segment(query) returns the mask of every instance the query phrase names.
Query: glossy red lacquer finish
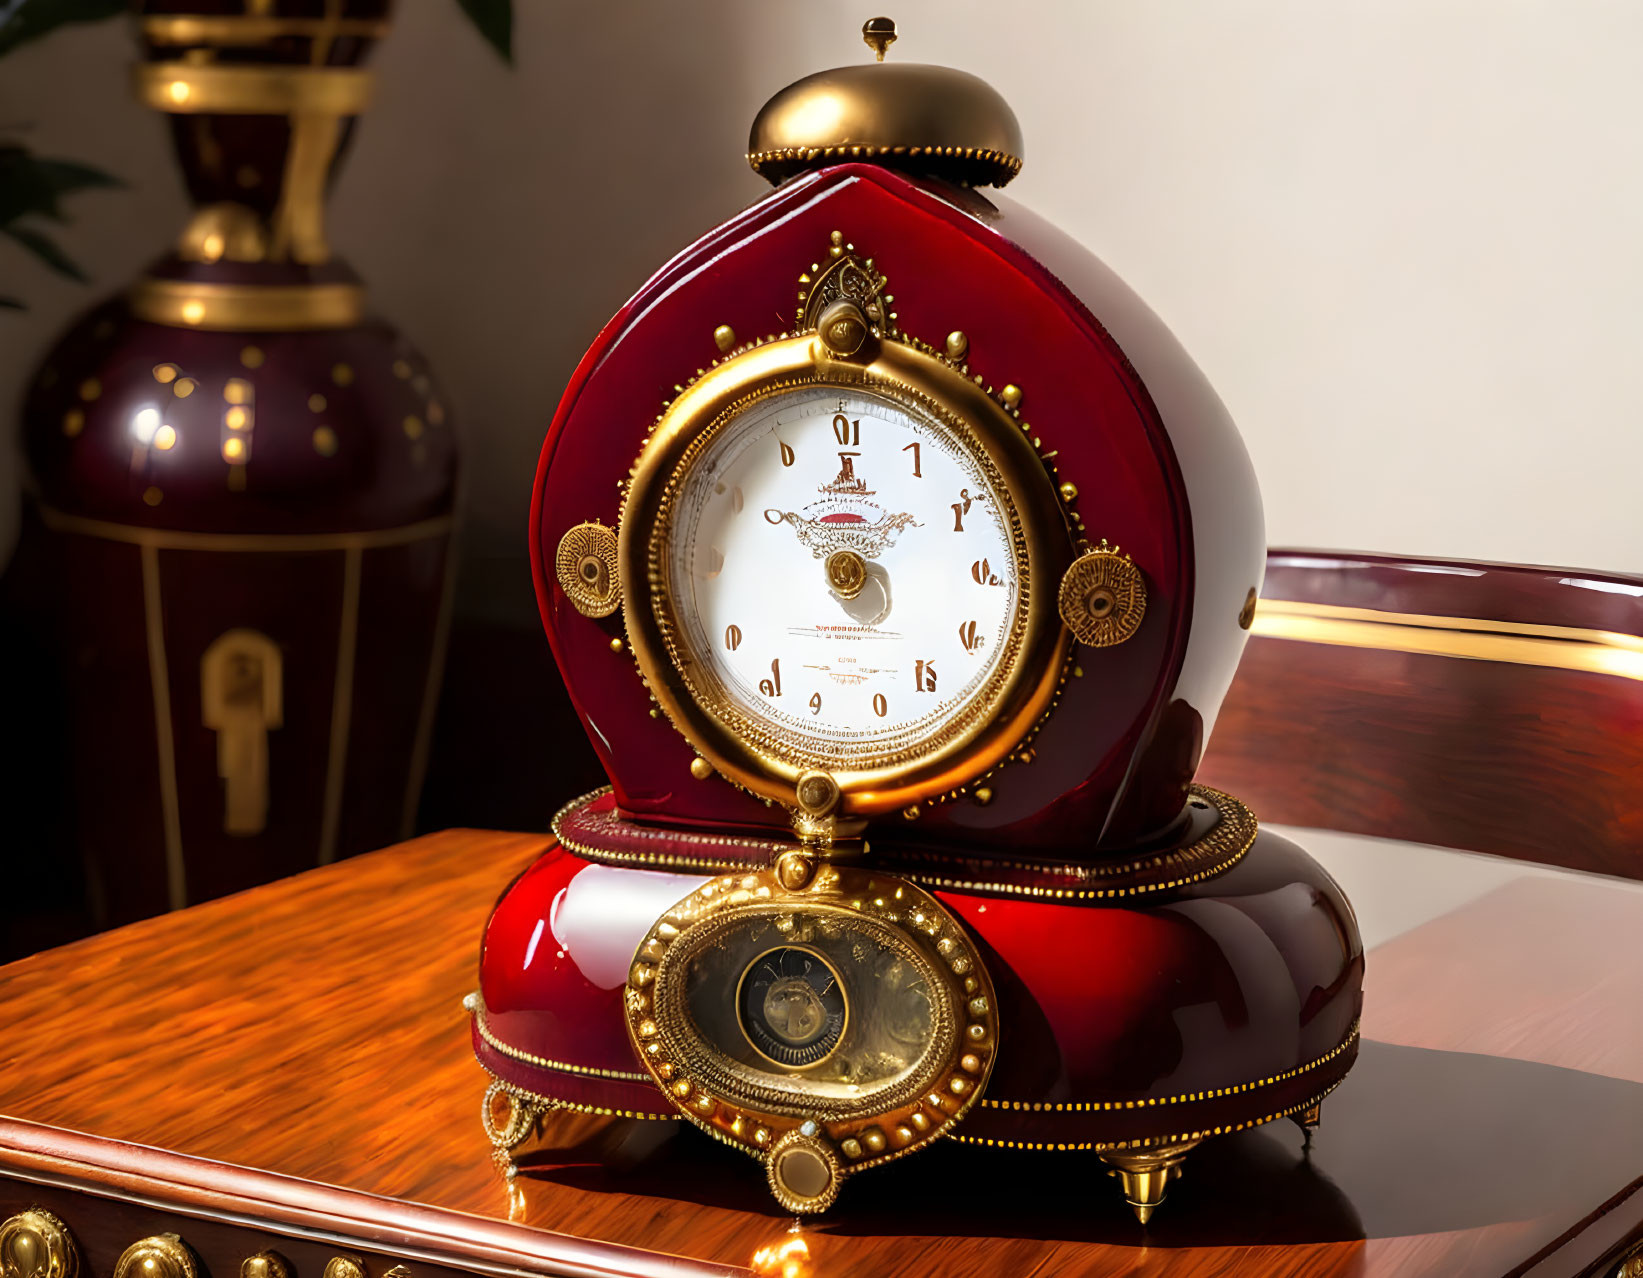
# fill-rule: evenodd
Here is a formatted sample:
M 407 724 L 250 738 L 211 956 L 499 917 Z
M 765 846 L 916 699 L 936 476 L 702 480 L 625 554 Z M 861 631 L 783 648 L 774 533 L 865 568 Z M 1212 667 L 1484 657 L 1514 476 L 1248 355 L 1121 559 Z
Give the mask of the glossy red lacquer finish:
M 895 822 L 872 836 L 876 841 L 925 839 L 1057 852 L 1073 858 L 1132 844 L 1174 821 L 1244 637 L 1236 622 L 1238 602 L 1260 581 L 1260 500 L 1235 431 L 1189 361 L 1154 318 L 1079 247 L 1012 205 L 872 166 L 849 164 L 793 180 L 685 251 L 651 280 L 602 332 L 567 389 L 543 450 L 532 514 L 532 552 L 543 619 L 560 669 L 625 812 L 639 819 L 716 829 L 784 825 L 787 818 L 718 779 L 693 780 L 691 748 L 653 709 L 628 655 L 610 650 L 622 619 L 589 620 L 569 606 L 550 567 L 560 536 L 580 521 L 618 522 L 621 483 L 673 389 L 717 358 L 713 330 L 728 323 L 742 341 L 779 332 L 796 311 L 799 274 L 823 256 L 835 229 L 887 274 L 903 330 L 937 344 L 955 327 L 969 334 L 969 368 L 992 384 L 1023 387 L 1022 416 L 1077 498 L 1089 537 L 1118 543 L 1145 572 L 1149 606 L 1140 632 L 1119 647 L 1075 650 L 1079 668 L 1035 742 L 1036 762 L 1010 765 L 990 784 L 994 797 L 986 807 L 967 800 L 931 807 L 917 823 Z M 1110 332 L 1096 303 L 1109 295 L 1144 352 L 1149 381 Z M 1165 402 L 1179 402 L 1180 425 L 1159 415 Z M 1214 587 L 1209 597 L 1197 577 L 1207 569 Z M 1033 250 L 1012 238 L 1018 222 Z
M 767 865 L 787 830 L 787 814 L 690 769 L 694 751 L 656 712 L 622 644 L 622 617 L 589 620 L 568 604 L 551 566 L 560 537 L 581 521 L 619 522 L 621 489 L 647 432 L 680 386 L 715 360 L 714 329 L 729 324 L 740 341 L 773 335 L 794 316 L 800 275 L 823 257 L 834 231 L 888 276 L 901 329 L 932 344 L 959 328 L 969 336 L 969 371 L 987 384 L 1022 388 L 1021 417 L 1075 500 L 1087 537 L 1119 544 L 1145 574 L 1148 610 L 1139 632 L 1115 648 L 1075 647 L 1075 668 L 1025 761 L 989 777 L 990 803 L 963 798 L 869 830 L 875 865 L 892 875 L 993 886 L 936 892 L 978 942 L 995 985 L 1001 1017 L 998 1065 L 960 1138 L 1075 1148 L 1237 1127 L 1300 1110 L 1331 1089 L 1355 1059 L 1363 958 L 1351 910 L 1325 872 L 1285 839 L 1261 832 L 1242 858 L 1195 884 L 1160 891 L 1148 856 L 1207 838 L 1216 819 L 1207 801 L 1186 805 L 1188 787 L 1239 655 L 1265 556 L 1259 497 L 1246 454 L 1219 401 L 1158 319 L 1092 256 L 1022 208 L 881 168 L 849 163 L 794 179 L 675 258 L 607 326 L 567 389 L 543 450 L 532 513 L 532 557 L 544 625 L 573 700 L 613 784 L 613 793 L 566 810 L 564 836 L 573 846 L 605 849 L 620 862 Z M 596 1108 L 665 1116 L 672 1108 L 638 1068 L 624 1031 L 621 999 L 634 951 L 651 924 L 703 878 L 591 863 L 563 849 L 550 852 L 507 892 L 486 930 L 474 1048 L 495 1076 L 541 1096 Z M 1088 863 L 1122 851 L 1152 870 Z
M 1343 1049 L 1361 1012 L 1362 952 L 1351 911 L 1336 885 L 1311 859 L 1282 837 L 1264 831 L 1241 861 L 1217 877 L 1168 893 L 1109 904 L 1073 904 L 946 890 L 935 893 L 980 943 L 997 992 L 1001 1015 L 999 1061 L 984 1102 L 964 1122 L 967 1137 L 1016 1141 L 1121 1140 L 1261 1120 L 1328 1089 L 1349 1067 L 1355 1048 Z M 638 1070 L 625 1030 L 621 996 L 634 949 L 657 917 L 705 878 L 596 865 L 560 849 L 545 854 L 512 886 L 486 928 L 481 971 L 487 1030 L 507 1051 L 475 1032 L 476 1049 L 491 1072 L 534 1093 L 578 1104 L 662 1114 L 672 1110 Z M 1248 1084 L 1255 1085 L 1227 1096 L 1174 1099 Z

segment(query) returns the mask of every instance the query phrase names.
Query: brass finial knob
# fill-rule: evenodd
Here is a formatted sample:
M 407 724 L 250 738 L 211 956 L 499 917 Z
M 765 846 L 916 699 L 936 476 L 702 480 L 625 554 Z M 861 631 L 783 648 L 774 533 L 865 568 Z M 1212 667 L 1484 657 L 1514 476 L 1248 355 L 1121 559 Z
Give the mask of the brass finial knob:
M 887 17 L 877 17 L 867 20 L 862 29 L 863 40 L 875 52 L 877 61 L 884 62 L 888 47 L 897 40 L 895 22 Z

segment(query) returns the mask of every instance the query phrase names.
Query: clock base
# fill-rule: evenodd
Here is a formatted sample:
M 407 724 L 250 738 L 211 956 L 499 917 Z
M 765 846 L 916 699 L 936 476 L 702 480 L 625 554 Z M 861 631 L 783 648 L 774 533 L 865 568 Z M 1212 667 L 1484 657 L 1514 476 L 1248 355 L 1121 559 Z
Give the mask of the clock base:
M 1147 852 L 1152 877 L 1115 876 L 1101 888 L 1057 886 L 1042 876 L 955 884 L 944 869 L 904 858 L 880 869 L 880 849 L 869 858 L 887 896 L 903 883 L 912 899 L 934 900 L 946 927 L 970 946 L 992 981 L 997 1057 L 948 1135 L 961 1144 L 1032 1151 L 1086 1151 L 1106 1163 L 1143 1221 L 1158 1207 L 1191 1149 L 1206 1139 L 1284 1118 L 1315 1127 L 1320 1104 L 1356 1060 L 1364 959 L 1355 921 L 1339 889 L 1317 863 L 1284 837 L 1257 828 L 1247 809 L 1232 798 L 1202 789 L 1194 797 L 1205 805 L 1178 847 Z M 658 1139 L 668 1120 L 684 1117 L 707 1126 L 642 1066 L 626 1023 L 636 1015 L 635 954 L 672 917 L 689 933 L 681 907 L 707 894 L 771 882 L 742 860 L 756 840 L 636 826 L 609 808 L 574 825 L 580 835 L 597 826 L 645 863 L 605 864 L 560 846 L 543 855 L 504 895 L 487 926 L 479 992 L 469 1000 L 476 1055 L 497 1082 L 487 1099 L 486 1134 L 505 1171 L 538 1134 L 559 1143 L 554 1127 L 569 1115 L 632 1119 Z M 818 1115 L 812 1135 L 835 1143 L 847 1176 L 853 1159 L 871 1165 L 859 1116 L 849 1124 Z M 677 857 L 686 842 L 726 863 L 685 872 Z M 1194 876 L 1179 873 L 1183 853 L 1214 846 L 1217 860 Z M 892 1156 L 900 1118 L 879 1127 Z M 790 1123 L 802 1118 L 803 1094 L 795 1090 Z M 781 850 L 770 843 L 763 852 L 767 866 Z M 770 1125 L 770 1149 L 782 1132 Z

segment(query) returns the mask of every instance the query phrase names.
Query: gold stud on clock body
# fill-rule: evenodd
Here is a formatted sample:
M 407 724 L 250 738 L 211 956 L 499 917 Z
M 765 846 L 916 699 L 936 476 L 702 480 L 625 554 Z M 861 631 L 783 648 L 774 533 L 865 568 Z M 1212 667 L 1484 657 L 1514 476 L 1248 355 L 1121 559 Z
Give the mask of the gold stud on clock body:
M 1094 647 L 1114 646 L 1129 639 L 1138 630 L 1146 610 L 1146 589 L 1140 572 L 1128 556 L 1103 541 L 1099 547 L 1077 558 L 1063 576 L 1058 593 L 1058 610 L 1065 624 L 1079 642 Z
M 617 571 L 617 550 L 614 530 L 596 522 L 576 524 L 561 537 L 555 557 L 556 576 L 568 600 L 582 615 L 592 618 L 602 618 L 616 611 L 621 602 L 620 582 Z

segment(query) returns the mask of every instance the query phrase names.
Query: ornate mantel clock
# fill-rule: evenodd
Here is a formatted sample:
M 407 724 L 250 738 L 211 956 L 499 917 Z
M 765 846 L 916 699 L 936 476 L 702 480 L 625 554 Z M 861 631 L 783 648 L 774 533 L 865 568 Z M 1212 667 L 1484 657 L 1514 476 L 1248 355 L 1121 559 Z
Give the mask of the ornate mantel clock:
M 673 259 L 607 326 L 568 387 L 542 452 L 530 528 L 539 602 L 556 659 L 612 785 L 561 810 L 553 849 L 511 886 L 488 925 L 473 1016 L 474 1048 L 493 1077 L 485 1125 L 504 1162 L 558 1109 L 691 1122 L 762 1161 L 776 1199 L 795 1212 L 826 1209 L 847 1177 L 948 1137 L 978 1145 L 1088 1153 L 1112 1166 L 1143 1221 L 1201 1140 L 1288 1115 L 1308 1124 L 1355 1058 L 1363 957 L 1350 908 L 1327 874 L 1232 797 L 1191 784 L 1206 736 L 1238 660 L 1263 568 L 1260 497 L 1245 452 L 1219 401 L 1161 323 L 1093 257 L 1021 208 L 975 189 L 1014 178 L 1023 149 L 1010 108 L 980 80 L 948 69 L 890 63 L 822 72 L 778 93 L 754 122 L 749 160 L 777 189 Z M 878 18 L 864 32 L 882 55 L 894 28 Z

